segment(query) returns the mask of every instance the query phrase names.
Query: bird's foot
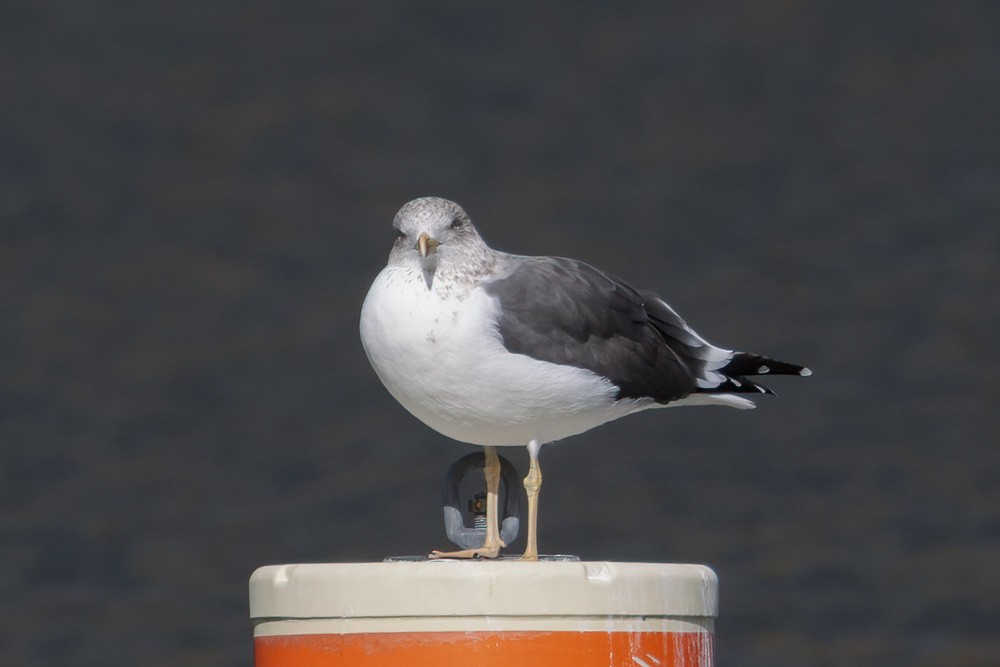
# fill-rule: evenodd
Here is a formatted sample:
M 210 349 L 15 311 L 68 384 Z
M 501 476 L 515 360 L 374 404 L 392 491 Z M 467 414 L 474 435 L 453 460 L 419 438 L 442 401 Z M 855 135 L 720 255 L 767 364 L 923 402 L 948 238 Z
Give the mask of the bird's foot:
M 498 545 L 491 547 L 484 546 L 477 548 L 446 552 L 436 550 L 431 552 L 428 556 L 429 559 L 493 559 L 498 557 L 502 546 Z

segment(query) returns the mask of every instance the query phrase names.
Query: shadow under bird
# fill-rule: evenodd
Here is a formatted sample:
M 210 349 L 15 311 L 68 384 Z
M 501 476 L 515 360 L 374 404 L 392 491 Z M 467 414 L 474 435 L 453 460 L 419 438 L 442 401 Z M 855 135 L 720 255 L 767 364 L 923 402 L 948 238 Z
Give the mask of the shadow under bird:
M 583 262 L 562 257 L 513 255 L 488 248 L 459 204 L 441 198 L 425 197 L 404 204 L 393 220 L 396 236 L 387 265 L 373 282 L 362 308 L 360 327 L 361 340 L 373 368 L 392 396 L 422 422 L 451 439 L 486 447 L 487 528 L 484 546 L 451 552 L 431 552 L 430 557 L 497 557 L 503 546 L 496 521 L 500 466 L 496 446 L 527 446 L 531 464 L 524 482 L 528 503 L 527 544 L 523 559 L 537 559 L 537 506 L 542 477 L 537 457 L 542 444 L 578 434 L 604 423 L 645 409 L 689 405 L 722 405 L 745 409 L 755 407 L 748 395 L 773 393 L 748 376 L 812 374 L 807 368 L 758 355 L 716 347 L 699 335 L 657 294 L 634 287 Z

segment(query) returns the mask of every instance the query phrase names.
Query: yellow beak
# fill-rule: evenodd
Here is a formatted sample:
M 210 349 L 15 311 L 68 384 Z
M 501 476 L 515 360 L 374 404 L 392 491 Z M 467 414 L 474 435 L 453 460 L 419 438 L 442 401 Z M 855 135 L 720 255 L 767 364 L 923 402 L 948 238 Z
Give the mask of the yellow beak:
M 440 245 L 440 242 L 430 237 L 426 232 L 422 232 L 418 238 L 416 248 L 423 259 L 426 258 L 434 249 Z

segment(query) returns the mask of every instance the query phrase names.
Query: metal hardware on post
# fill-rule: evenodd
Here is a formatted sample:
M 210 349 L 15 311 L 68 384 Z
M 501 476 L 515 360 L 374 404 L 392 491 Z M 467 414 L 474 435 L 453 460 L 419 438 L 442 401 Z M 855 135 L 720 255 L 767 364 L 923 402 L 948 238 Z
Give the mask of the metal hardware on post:
M 468 549 L 481 547 L 484 543 L 486 534 L 485 515 L 485 494 L 478 494 L 469 501 L 469 509 L 474 515 L 473 527 L 465 526 L 459 504 L 459 484 L 467 473 L 473 469 L 482 470 L 485 464 L 485 454 L 481 451 L 466 455 L 454 462 L 449 468 L 445 480 L 443 513 L 446 531 L 449 540 L 461 548 Z M 498 456 L 501 464 L 501 481 L 503 501 L 499 516 L 501 538 L 505 544 L 510 544 L 516 539 L 519 529 L 519 512 L 521 488 L 521 481 L 512 463 L 503 456 Z

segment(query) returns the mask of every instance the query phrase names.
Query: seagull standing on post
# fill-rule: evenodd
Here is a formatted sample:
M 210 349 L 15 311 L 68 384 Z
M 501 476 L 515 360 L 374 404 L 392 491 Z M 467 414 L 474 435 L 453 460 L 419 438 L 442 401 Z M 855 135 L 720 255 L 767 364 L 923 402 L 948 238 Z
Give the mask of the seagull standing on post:
M 503 545 L 498 528 L 499 463 L 496 446 L 527 446 L 531 464 L 524 482 L 528 503 L 527 543 L 523 559 L 537 560 L 537 506 L 542 477 L 538 462 L 540 445 L 587 431 L 603 423 L 649 408 L 688 405 L 724 405 L 745 409 L 755 407 L 744 395 L 773 393 L 746 376 L 774 374 L 810 375 L 805 367 L 714 346 L 689 327 L 666 302 L 652 292 L 637 289 L 582 262 L 558 257 L 512 255 L 488 248 L 461 207 L 443 198 L 425 197 L 404 204 L 392 221 L 397 235 L 386 266 L 372 284 L 361 311 L 361 341 L 374 370 L 393 397 L 421 421 L 447 437 L 486 448 L 487 536 L 482 548 L 432 553 L 431 557 L 497 557 Z

